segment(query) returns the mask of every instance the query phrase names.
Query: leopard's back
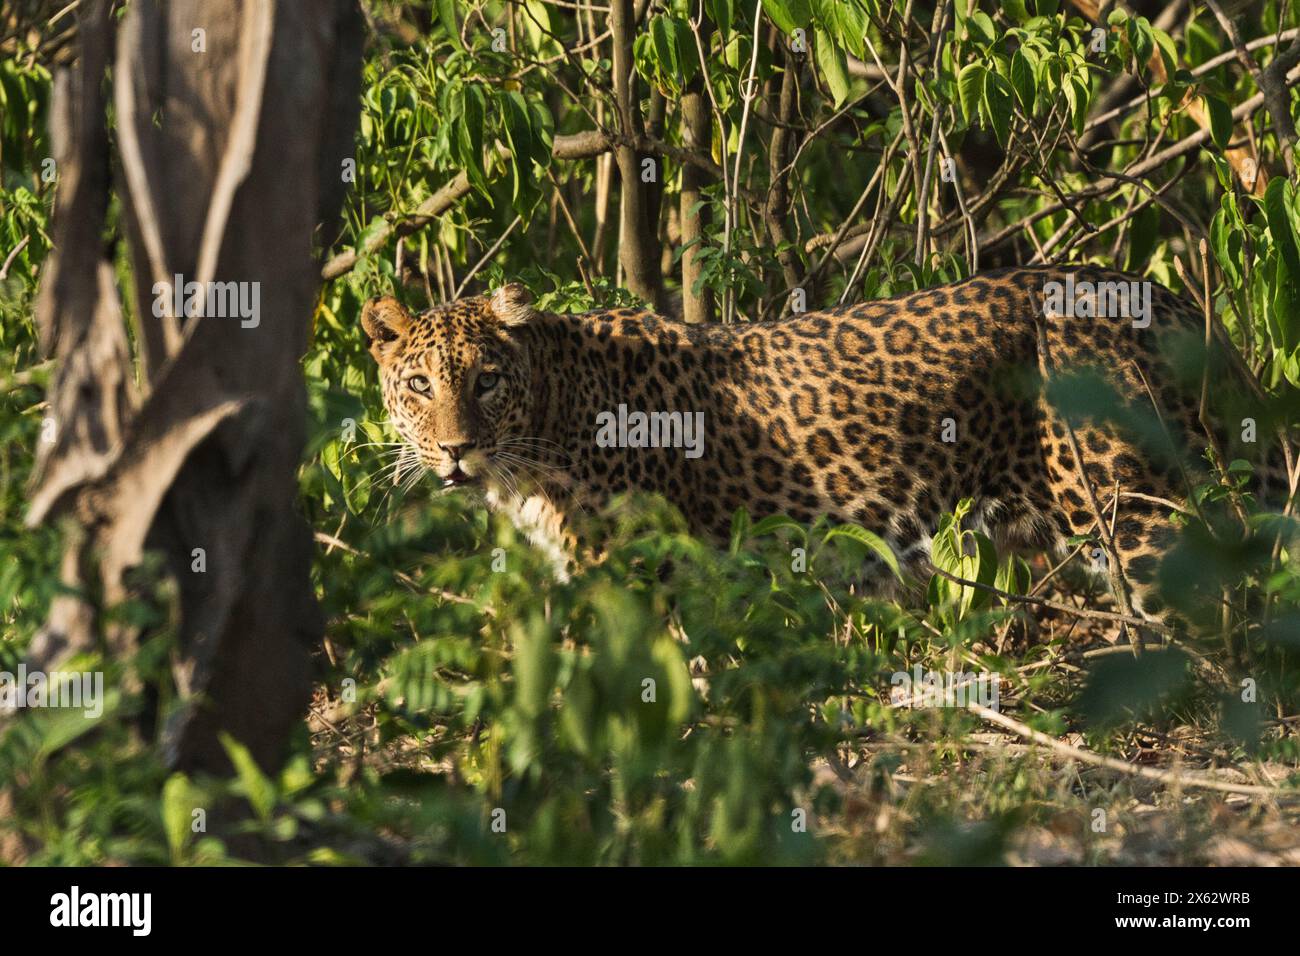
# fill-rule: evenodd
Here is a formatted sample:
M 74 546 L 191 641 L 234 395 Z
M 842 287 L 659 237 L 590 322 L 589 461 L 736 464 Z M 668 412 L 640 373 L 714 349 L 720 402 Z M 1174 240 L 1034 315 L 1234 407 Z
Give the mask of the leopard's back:
M 974 501 L 971 521 L 1007 545 L 1060 550 L 1072 535 L 1095 533 L 1099 508 L 1114 522 L 1114 543 L 1145 596 L 1156 556 L 1167 543 L 1169 507 L 1186 498 L 1185 468 L 1103 417 L 1106 412 L 1162 424 L 1154 444 L 1182 443 L 1183 462 L 1201 457 L 1193 351 L 1202 325 L 1194 305 L 1151 283 L 1147 316 L 1079 314 L 1113 308 L 1103 293 L 1099 309 L 1083 307 L 1089 283 L 1140 283 L 1135 277 L 1090 268 L 1006 269 L 935 289 L 763 323 L 692 327 L 628 309 L 594 314 L 577 322 L 559 317 L 567 354 L 581 356 L 560 381 L 567 394 L 583 396 L 577 408 L 566 404 L 554 431 L 575 456 L 570 473 L 596 496 L 637 488 L 662 493 L 679 506 L 697 531 L 723 538 L 738 507 L 758 517 L 782 512 L 805 522 L 821 514 L 860 524 L 884 536 L 904 560 L 923 561 L 939 516 L 967 497 Z M 674 448 L 603 447 L 592 441 L 592 418 L 616 407 L 704 414 L 704 453 L 693 459 Z M 1076 410 L 1100 415 L 1069 427 L 1042 392 L 1045 378 L 1063 392 L 1082 391 Z M 1073 285 L 1072 315 L 1050 314 L 1051 284 Z M 1141 310 L 1142 287 L 1136 285 L 1130 311 Z M 1072 440 L 1083 460 L 1075 463 Z

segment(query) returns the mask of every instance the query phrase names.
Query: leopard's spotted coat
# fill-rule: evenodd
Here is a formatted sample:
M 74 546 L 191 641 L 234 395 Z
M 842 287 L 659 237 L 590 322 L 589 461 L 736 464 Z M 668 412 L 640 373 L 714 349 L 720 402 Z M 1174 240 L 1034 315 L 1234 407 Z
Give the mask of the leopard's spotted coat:
M 534 540 L 560 556 L 572 542 L 567 525 L 575 508 L 632 488 L 660 493 L 676 504 L 699 533 L 725 538 L 737 507 L 757 517 L 780 512 L 805 522 L 822 513 L 882 534 L 906 564 L 924 559 L 937 518 L 964 498 L 974 499 L 972 522 L 1003 545 L 1061 552 L 1070 536 L 1096 532 L 1096 518 L 1063 422 L 1042 396 L 1041 379 L 1088 367 L 1118 393 L 1121 406 L 1139 416 L 1158 406 L 1161 435 L 1142 444 L 1128 430 L 1093 419 L 1074 430 L 1094 498 L 1113 525 L 1113 538 L 1138 609 L 1151 616 L 1161 609 L 1154 587 L 1155 565 L 1171 534 L 1170 511 L 1160 500 L 1182 503 L 1188 492 L 1184 468 L 1202 459 L 1205 438 L 1197 419 L 1201 360 L 1183 360 L 1204 330 L 1197 307 L 1160 286 L 1153 288 L 1148 328 L 1125 317 L 1072 318 L 1044 314 L 1044 287 L 1051 280 L 1133 282 L 1133 277 L 1090 269 L 1044 267 L 1001 270 L 925 291 L 763 323 L 697 326 L 628 308 L 558 316 L 534 311 L 525 291 L 517 285 L 413 315 L 388 296 L 368 301 L 361 317 L 381 372 L 385 405 L 398 432 L 438 476 L 482 482 L 489 504 L 507 511 Z M 705 413 L 704 454 L 692 460 L 679 449 L 598 447 L 595 416 L 622 404 L 633 410 Z M 1216 389 L 1233 376 L 1220 353 L 1213 364 Z M 1180 447 L 1183 467 L 1153 446 Z

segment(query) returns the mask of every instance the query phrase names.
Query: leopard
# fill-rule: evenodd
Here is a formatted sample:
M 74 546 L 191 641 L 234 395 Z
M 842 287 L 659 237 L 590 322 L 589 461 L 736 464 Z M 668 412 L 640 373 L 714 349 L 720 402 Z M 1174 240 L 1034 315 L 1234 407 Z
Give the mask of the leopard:
M 1204 387 L 1247 395 L 1243 367 L 1227 341 L 1205 338 L 1205 312 L 1185 294 L 1119 271 L 1085 265 L 1008 267 L 922 290 L 763 321 L 687 323 L 632 306 L 561 315 L 540 309 L 520 282 L 415 313 L 390 294 L 372 297 L 361 308 L 360 323 L 379 372 L 384 406 L 410 461 L 452 487 L 474 487 L 566 572 L 578 558 L 577 516 L 631 491 L 662 496 L 679 509 L 693 533 L 725 542 L 737 512 L 856 524 L 883 538 L 906 574 L 925 575 L 939 517 L 967 501 L 966 526 L 987 535 L 999 549 L 1063 557 L 1088 540 L 1119 564 L 1094 570 L 1128 592 L 1134 612 L 1146 620 L 1166 620 L 1157 571 L 1210 453 L 1258 461 L 1258 482 L 1282 483 L 1267 442 L 1232 441 L 1232 429 L 1205 428 Z

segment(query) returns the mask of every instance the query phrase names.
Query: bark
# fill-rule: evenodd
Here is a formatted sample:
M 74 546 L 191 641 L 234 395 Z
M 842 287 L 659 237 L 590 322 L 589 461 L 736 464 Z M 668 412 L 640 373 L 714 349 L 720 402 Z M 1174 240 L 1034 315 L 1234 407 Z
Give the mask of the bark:
M 99 243 L 108 197 L 105 74 L 115 27 L 106 0 L 91 0 L 78 9 L 79 62 L 55 82 L 60 180 L 53 253 L 44 277 L 37 312 L 43 345 L 57 361 L 50 402 L 58 439 L 40 451 L 28 522 L 58 521 L 67 528 L 62 577 L 77 593 L 59 597 L 30 651 L 30 666 L 49 671 L 72 653 L 98 649 L 125 659 L 143 636 L 136 627 L 104 613 L 134 593 L 134 572 L 147 551 L 160 553 L 174 587 L 176 638 L 171 672 L 182 704 L 159 741 L 168 764 L 185 770 L 228 771 L 220 731 L 239 739 L 267 771 L 277 767 L 292 728 L 303 718 L 309 695 L 308 651 L 323 630 L 309 577 L 312 545 L 309 529 L 296 512 L 297 470 L 305 438 L 306 400 L 300 367 L 320 278 L 312 253 L 318 222 L 336 215 L 357 112 L 361 36 L 355 8 L 345 0 L 310 6 L 264 0 L 134 0 L 118 26 L 111 76 L 120 176 L 117 185 L 131 260 L 140 368 L 133 367 L 113 274 Z M 178 274 L 187 282 L 235 282 L 256 315 L 155 316 L 155 284 Z M 195 30 L 203 30 L 204 51 L 195 50 Z M 203 549 L 204 570 L 196 570 L 195 549 Z
M 708 180 L 706 174 L 695 165 L 683 164 L 681 175 L 680 210 L 681 242 L 685 249 L 681 259 L 683 317 L 686 322 L 702 323 L 712 321 L 714 313 L 714 299 L 712 290 L 702 287 L 697 295 L 694 289 L 703 271 L 700 261 L 701 246 L 709 223 L 709 209 L 701 204 L 703 187 Z M 687 150 L 710 155 L 712 122 L 702 73 L 697 72 L 685 89 L 681 101 L 682 120 L 681 125 L 683 144 Z M 711 25 L 707 18 L 702 18 L 700 29 L 700 41 L 708 50 Z
M 789 174 L 783 172 L 790 160 L 792 141 L 791 125 L 795 117 L 795 108 L 801 64 L 798 57 L 789 51 L 785 42 L 778 38 L 778 44 L 784 55 L 784 64 L 776 113 L 778 124 L 774 126 L 769 147 L 769 168 L 773 177 L 765 213 L 767 229 L 776 251 L 786 289 L 793 289 L 801 283 L 801 263 L 790 241 L 787 225 L 790 198 L 789 189 Z M 778 306 L 783 312 L 789 302 L 781 302 Z
M 611 0 L 609 19 L 612 35 L 613 54 L 612 65 L 615 96 L 623 142 L 616 146 L 615 154 L 620 176 L 620 212 L 619 257 L 627 288 L 659 310 L 665 309 L 661 277 L 657 219 L 651 218 L 654 207 L 652 184 L 642 183 L 641 157 L 632 143 L 639 139 L 643 128 L 633 69 L 632 47 L 635 24 L 632 0 Z M 662 161 L 656 158 L 657 180 L 662 178 Z

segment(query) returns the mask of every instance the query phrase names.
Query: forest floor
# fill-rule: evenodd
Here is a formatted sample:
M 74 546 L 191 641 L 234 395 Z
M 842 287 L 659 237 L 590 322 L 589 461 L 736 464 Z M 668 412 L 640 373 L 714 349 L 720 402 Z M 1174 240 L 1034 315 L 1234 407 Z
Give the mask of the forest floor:
M 1300 866 L 1300 801 L 1280 793 L 1297 769 L 1284 762 L 1243 758 L 1215 726 L 1165 721 L 1158 729 L 1138 724 L 1109 739 L 1107 754 L 1099 754 L 1079 732 L 1038 740 L 1027 726 L 1012 718 L 1010 727 L 982 721 L 966 733 L 954 734 L 947 713 L 928 726 L 923 716 L 900 733 L 867 733 L 835 754 L 811 759 L 811 793 L 834 793 L 833 810 L 814 813 L 808 826 L 823 838 L 828 862 L 853 865 L 1007 864 L 1021 866 Z M 344 780 L 364 767 L 383 773 L 396 768 L 459 776 L 449 761 L 435 762 L 415 735 L 382 742 L 372 707 L 348 712 L 318 687 L 309 722 L 319 772 L 334 768 Z M 991 641 L 1005 638 L 1010 657 L 1044 643 L 1052 649 L 1047 655 L 1028 655 L 1025 670 L 1048 671 L 1050 692 L 1027 707 L 1040 712 L 1077 690 L 1089 658 L 1130 652 L 1111 623 L 1037 609 Z M 1048 594 L 1054 601 L 1109 608 L 1107 594 L 1072 595 L 1066 588 Z M 1296 723 L 1282 719 L 1266 730 L 1272 737 L 1296 735 Z M 1219 785 L 1259 790 L 1255 793 L 1225 792 Z M 1162 781 L 1140 775 L 1144 770 L 1166 775 Z M 1003 700 L 1003 713 L 1023 702 Z

